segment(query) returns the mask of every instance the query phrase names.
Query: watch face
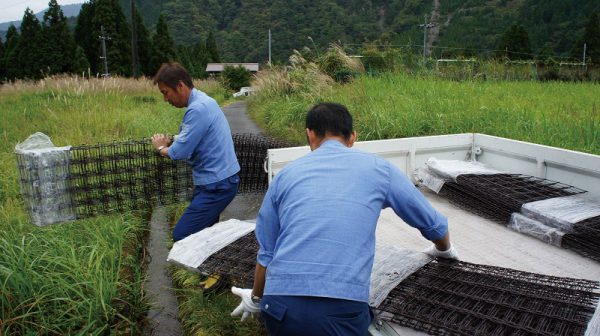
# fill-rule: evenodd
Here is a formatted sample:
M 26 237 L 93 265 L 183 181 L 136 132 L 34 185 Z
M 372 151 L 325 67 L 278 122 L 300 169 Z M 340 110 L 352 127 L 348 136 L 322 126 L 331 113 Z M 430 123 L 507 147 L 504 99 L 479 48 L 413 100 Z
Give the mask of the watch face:
M 252 295 L 251 300 L 254 302 L 252 303 L 259 304 L 261 300 L 261 297 L 257 296 L 253 296 Z

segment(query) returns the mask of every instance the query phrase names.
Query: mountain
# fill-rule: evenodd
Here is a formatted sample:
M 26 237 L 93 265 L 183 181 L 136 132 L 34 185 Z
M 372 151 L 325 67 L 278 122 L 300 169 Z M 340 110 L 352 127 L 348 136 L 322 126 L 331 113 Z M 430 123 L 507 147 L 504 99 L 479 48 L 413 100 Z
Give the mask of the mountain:
M 592 12 L 600 12 L 600 0 L 564 0 L 558 1 L 536 0 L 325 0 L 318 1 L 298 0 L 169 0 L 148 1 L 135 0 L 147 27 L 152 28 L 159 14 L 165 15 L 174 40 L 179 44 L 192 45 L 204 40 L 210 30 L 214 31 L 222 58 L 227 61 L 265 61 L 268 57 L 268 29 L 272 35 L 272 52 L 274 60 L 285 61 L 294 49 L 300 49 L 306 46 L 319 52 L 325 50 L 331 42 L 340 43 L 351 52 L 358 49 L 364 42 L 373 41 L 408 48 L 415 52 L 422 52 L 424 29 L 419 26 L 426 19 L 434 25 L 427 33 L 428 52 L 437 57 L 464 55 L 486 55 L 498 53 L 495 49 L 502 34 L 515 24 L 523 25 L 528 32 L 533 53 L 560 56 L 569 56 L 574 48 L 576 39 L 581 36 Z M 130 14 L 130 0 L 120 0 L 126 16 Z
M 82 5 L 82 3 L 78 4 L 61 5 L 62 10 L 64 14 L 67 18 L 79 16 L 78 15 Z M 11 24 L 15 25 L 15 27 L 19 28 L 21 23 L 21 19 L 17 21 L 7 22 L 0 23 L 0 36 L 4 39 L 6 32 Z M 46 12 L 47 8 L 35 14 L 35 15 L 41 23 L 45 12 Z

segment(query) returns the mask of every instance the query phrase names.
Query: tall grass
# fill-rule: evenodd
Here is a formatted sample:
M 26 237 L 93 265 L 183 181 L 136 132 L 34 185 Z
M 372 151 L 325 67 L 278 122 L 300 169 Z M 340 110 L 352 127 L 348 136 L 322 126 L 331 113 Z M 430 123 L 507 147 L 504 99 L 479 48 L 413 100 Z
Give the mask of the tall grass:
M 146 213 L 126 213 L 53 225 L 41 228 L 31 224 L 19 196 L 17 167 L 14 146 L 35 132 L 42 132 L 50 136 L 56 146 L 90 144 L 113 140 L 144 138 L 158 132 L 176 134 L 183 112 L 162 101 L 162 97 L 151 81 L 146 79 L 136 80 L 119 78 L 97 79 L 85 79 L 73 77 L 56 77 L 34 82 L 20 82 L 0 86 L 0 110 L 2 114 L 0 129 L 0 199 L 0 298 L 0 335 L 141 334 L 147 302 L 143 292 L 143 246 L 148 220 Z M 222 102 L 227 92 L 214 82 L 196 82 L 198 87 Z
M 329 90 L 322 90 L 319 95 L 309 100 L 297 95 L 276 96 L 256 95 L 250 102 L 251 115 L 273 135 L 290 139 L 300 143 L 304 142 L 304 118 L 307 110 L 315 103 L 325 101 L 336 101 L 348 106 L 354 118 L 354 123 L 360 140 L 366 140 L 470 132 L 476 132 L 582 151 L 600 155 L 600 86 L 590 83 L 515 81 L 451 81 L 432 76 L 416 76 L 389 73 L 376 77 L 363 76 L 346 85 L 335 85 Z

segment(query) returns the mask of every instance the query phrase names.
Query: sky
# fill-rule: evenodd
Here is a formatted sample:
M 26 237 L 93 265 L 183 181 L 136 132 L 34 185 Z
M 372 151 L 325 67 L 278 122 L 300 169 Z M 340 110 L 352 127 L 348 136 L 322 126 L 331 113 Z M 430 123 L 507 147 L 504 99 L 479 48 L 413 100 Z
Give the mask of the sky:
M 28 7 L 36 13 L 45 9 L 48 7 L 49 0 L 0 0 L 0 23 L 4 22 L 15 21 L 21 20 L 26 9 Z M 57 0 L 58 5 L 64 5 L 76 3 L 81 3 L 86 1 L 83 0 Z

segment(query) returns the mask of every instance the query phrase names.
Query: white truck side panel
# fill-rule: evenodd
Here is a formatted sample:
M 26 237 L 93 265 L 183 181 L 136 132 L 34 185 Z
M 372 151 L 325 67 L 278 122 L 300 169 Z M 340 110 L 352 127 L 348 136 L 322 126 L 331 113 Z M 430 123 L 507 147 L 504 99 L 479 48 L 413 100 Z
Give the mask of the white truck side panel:
M 517 173 L 535 176 L 568 184 L 591 192 L 595 194 L 600 194 L 600 156 L 547 146 L 476 133 L 458 134 L 355 142 L 355 148 L 380 155 L 388 160 L 412 178 L 415 170 L 424 165 L 428 158 L 433 157 L 440 159 L 469 160 L 474 152 L 477 160 L 493 168 L 511 173 Z M 275 174 L 288 163 L 310 152 L 309 146 L 268 150 L 267 167 L 270 182 Z
M 481 134 L 474 134 L 474 148 L 481 150 L 481 154 L 476 157 L 478 161 L 496 169 L 513 173 L 525 174 L 569 184 L 595 194 L 600 194 L 600 156 L 547 146 L 530 143 Z
M 442 159 L 464 160 L 470 157 L 473 141 L 473 134 L 468 133 L 464 134 L 433 136 L 394 139 L 356 142 L 354 148 L 380 155 L 389 161 L 412 178 L 414 170 L 422 165 L 432 156 Z M 311 151 L 307 145 L 302 147 L 296 147 L 277 149 L 268 149 L 268 156 L 267 169 L 269 176 L 269 184 L 274 176 L 288 163 L 304 155 L 308 154 Z

